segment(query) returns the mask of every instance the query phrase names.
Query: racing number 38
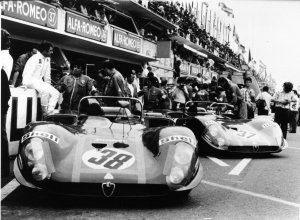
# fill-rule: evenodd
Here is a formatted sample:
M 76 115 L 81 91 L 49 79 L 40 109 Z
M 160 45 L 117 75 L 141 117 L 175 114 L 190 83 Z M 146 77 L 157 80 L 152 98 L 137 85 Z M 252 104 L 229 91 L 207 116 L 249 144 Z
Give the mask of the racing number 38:
M 103 154 L 101 158 L 100 159 L 93 157 L 88 160 L 88 162 L 93 163 L 97 165 L 103 164 L 103 166 L 109 169 L 116 169 L 120 168 L 123 164 L 132 158 L 132 156 L 126 154 L 120 153 L 122 154 L 116 154 L 118 153 L 112 150 L 106 149 L 102 151 Z
M 83 156 L 83 161 L 84 161 L 86 165 L 95 169 L 124 169 L 128 167 L 133 164 L 134 160 L 135 160 L 133 155 L 129 152 L 118 149 L 102 149 L 101 151 L 95 150 L 90 151 L 86 152 Z

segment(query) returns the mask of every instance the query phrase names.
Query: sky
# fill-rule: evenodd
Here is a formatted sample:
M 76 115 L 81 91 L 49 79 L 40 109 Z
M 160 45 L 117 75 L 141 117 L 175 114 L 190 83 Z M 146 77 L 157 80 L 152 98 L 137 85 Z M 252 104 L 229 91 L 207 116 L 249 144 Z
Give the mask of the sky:
M 274 1 L 268 0 L 242 0 L 244 1 L 232 0 L 228 1 L 224 0 L 223 2 L 229 7 L 233 9 L 235 17 L 236 30 L 239 35 L 240 43 L 251 49 L 251 56 L 257 60 L 260 59 L 267 67 L 267 72 L 270 73 L 277 83 L 277 89 L 282 88 L 282 82 L 291 81 L 296 89 L 300 84 L 300 1 L 284 1 L 278 0 Z M 248 48 L 247 50 L 247 58 L 248 56 Z

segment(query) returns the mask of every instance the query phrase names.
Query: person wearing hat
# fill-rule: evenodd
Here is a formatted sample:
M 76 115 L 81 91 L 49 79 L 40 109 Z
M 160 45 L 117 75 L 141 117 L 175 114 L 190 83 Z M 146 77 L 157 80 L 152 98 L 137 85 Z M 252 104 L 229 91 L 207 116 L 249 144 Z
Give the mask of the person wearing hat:
M 3 29 L 1 29 L 1 49 L 0 56 L 1 66 L 1 70 L 3 69 L 7 75 L 8 80 L 10 79 L 11 71 L 12 73 L 13 63 L 13 59 L 9 52 L 10 47 L 11 43 L 10 38 L 10 34 L 7 30 Z
M 71 74 L 64 77 L 58 82 L 58 86 L 57 88 L 62 94 L 63 92 L 63 101 L 61 105 L 61 112 L 75 112 L 78 110 L 78 106 L 81 99 L 86 96 L 91 95 L 99 95 L 99 91 L 95 88 L 94 84 L 94 80 L 89 77 L 88 76 L 83 74 L 83 72 L 85 68 L 85 61 L 80 59 L 76 61 L 76 62 L 71 64 Z

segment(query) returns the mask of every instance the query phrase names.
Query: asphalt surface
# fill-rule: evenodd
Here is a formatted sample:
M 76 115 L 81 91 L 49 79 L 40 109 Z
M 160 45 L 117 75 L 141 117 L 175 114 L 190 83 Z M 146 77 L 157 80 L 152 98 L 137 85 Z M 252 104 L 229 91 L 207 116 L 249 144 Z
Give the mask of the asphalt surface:
M 17 185 L 8 190 L 15 183 L 12 175 L 1 180 L 2 188 L 1 194 L 3 199 L 3 193 L 9 193 L 1 202 L 1 219 L 207 219 L 280 219 L 300 219 L 300 127 L 297 134 L 288 134 L 289 148 L 278 154 L 252 157 L 243 155 L 235 156 L 226 156 L 216 155 L 210 158 L 203 156 L 201 160 L 205 172 L 203 181 L 190 195 L 186 200 L 177 200 L 165 198 L 153 199 L 146 198 L 136 199 L 99 199 L 71 197 L 64 197 L 46 194 L 42 192 L 29 190 Z

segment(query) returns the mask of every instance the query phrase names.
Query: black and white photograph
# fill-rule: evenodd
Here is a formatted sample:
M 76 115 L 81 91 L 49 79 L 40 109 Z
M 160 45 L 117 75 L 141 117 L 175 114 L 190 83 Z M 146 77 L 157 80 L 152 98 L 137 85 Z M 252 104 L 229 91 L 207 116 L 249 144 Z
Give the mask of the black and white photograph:
M 102 220 L 178 220 L 300 220 L 300 89 L 300 0 L 89 0 L 0 0 L 1 50 L 0 54 L 1 82 L 1 220 L 23 219 Z

